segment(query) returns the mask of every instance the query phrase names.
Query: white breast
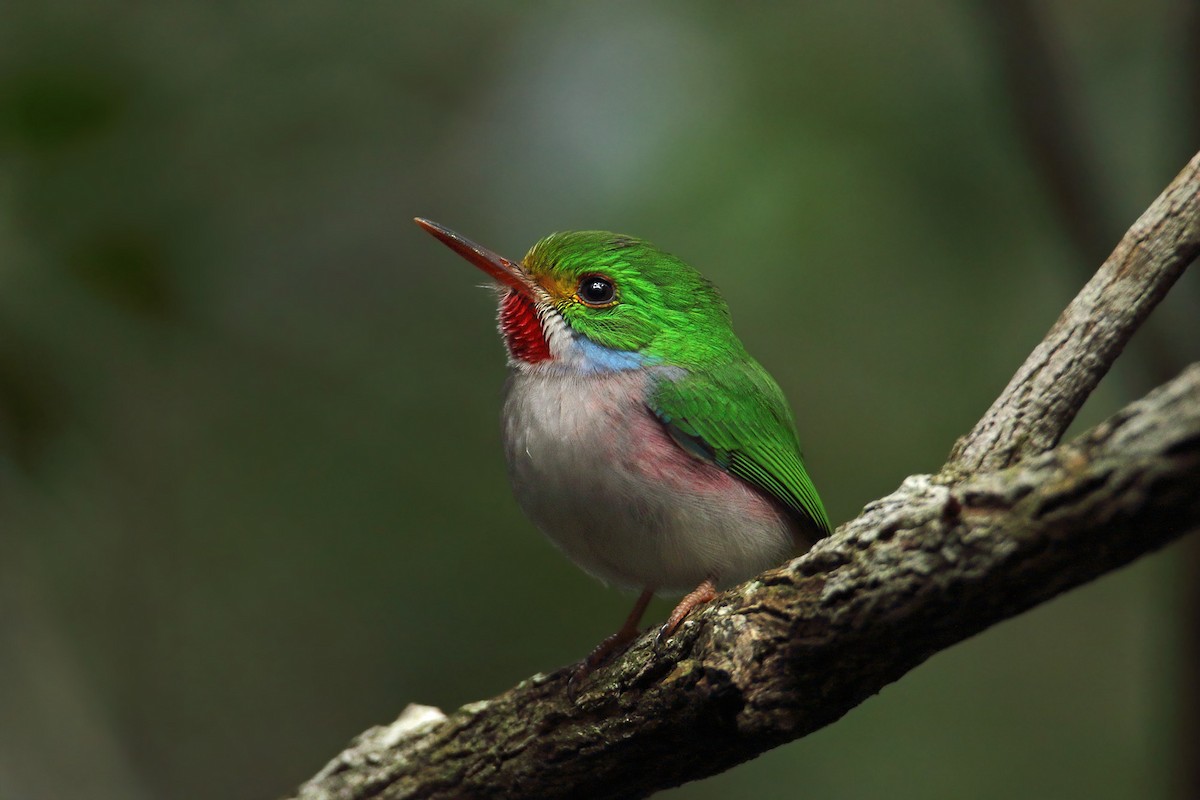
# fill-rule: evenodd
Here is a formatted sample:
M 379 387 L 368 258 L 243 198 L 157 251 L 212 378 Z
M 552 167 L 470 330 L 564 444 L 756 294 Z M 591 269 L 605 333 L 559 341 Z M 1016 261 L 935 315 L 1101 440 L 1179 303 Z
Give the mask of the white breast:
M 741 580 L 785 559 L 795 548 L 796 527 L 793 521 L 763 494 L 712 465 L 687 454 L 674 443 L 643 403 L 649 383 L 662 368 L 650 368 L 583 374 L 573 370 L 515 370 L 509 380 L 503 414 L 506 454 L 515 497 L 531 520 L 578 565 L 604 581 L 635 588 L 687 591 L 711 575 L 725 583 Z

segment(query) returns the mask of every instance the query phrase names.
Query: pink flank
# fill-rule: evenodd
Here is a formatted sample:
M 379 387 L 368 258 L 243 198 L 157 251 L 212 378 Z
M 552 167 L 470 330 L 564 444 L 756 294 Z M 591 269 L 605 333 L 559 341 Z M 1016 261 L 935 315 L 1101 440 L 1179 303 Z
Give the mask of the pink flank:
M 736 509 L 754 521 L 780 520 L 787 517 L 772 499 L 724 470 L 685 451 L 670 437 L 659 420 L 647 411 L 625 418 L 630 429 L 625 439 L 628 445 L 624 455 L 628 469 L 650 483 L 672 492 L 694 497 L 700 505 L 714 504 Z

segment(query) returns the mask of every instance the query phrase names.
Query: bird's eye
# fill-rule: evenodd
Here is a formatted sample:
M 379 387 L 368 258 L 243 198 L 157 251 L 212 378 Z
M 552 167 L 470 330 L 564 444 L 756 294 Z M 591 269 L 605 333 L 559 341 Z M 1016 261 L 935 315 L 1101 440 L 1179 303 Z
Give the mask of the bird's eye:
M 615 297 L 615 286 L 611 281 L 604 277 L 596 275 L 588 275 L 581 279 L 577 289 L 577 294 L 580 300 L 589 306 L 604 306 L 612 303 Z

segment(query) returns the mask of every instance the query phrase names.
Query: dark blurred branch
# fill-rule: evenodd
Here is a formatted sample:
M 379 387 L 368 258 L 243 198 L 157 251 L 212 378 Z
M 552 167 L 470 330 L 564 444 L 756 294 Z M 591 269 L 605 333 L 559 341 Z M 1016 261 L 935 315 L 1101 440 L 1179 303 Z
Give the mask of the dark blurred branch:
M 1089 283 L 1031 359 L 1040 369 L 1022 369 L 1004 395 L 960 446 L 942 474 L 910 476 L 896 493 L 875 502 L 804 556 L 724 594 L 698 612 L 660 649 L 649 635 L 591 678 L 574 703 L 565 690 L 569 671 L 535 676 L 492 700 L 471 704 L 446 717 L 435 709 L 414 706 L 390 726 L 370 729 L 297 792 L 302 800 L 393 798 L 637 797 L 718 772 L 827 725 L 941 649 L 1144 555 L 1200 526 L 1200 363 L 1078 439 L 1048 451 L 1127 340 L 1187 261 L 1179 262 L 1200 226 L 1200 154 L 1133 228 L 1096 279 Z
M 1180 87 L 1184 93 L 1180 106 L 1184 111 L 1183 126 L 1183 141 L 1193 146 L 1200 138 L 1200 82 L 1195 77 L 1200 74 L 1200 4 L 1193 0 L 1180 0 L 1174 12 L 1180 16 L 1170 18 L 1178 24 L 1183 64 L 1183 69 L 1177 73 L 1181 83 Z
M 999 60 L 1018 135 L 1051 202 L 1051 206 L 1078 257 L 1072 262 L 1087 270 L 1104 256 L 1119 227 L 1113 216 L 1111 193 L 1105 191 L 1105 163 L 1090 132 L 1081 97 L 1063 60 L 1064 55 L 1045 20 L 1046 6 L 1027 0 L 984 0 L 980 7 Z M 1165 332 L 1151 324 L 1139 337 L 1137 360 L 1148 382 L 1143 385 L 1153 385 L 1175 374 L 1183 366 Z
M 1104 256 L 1104 249 L 1118 230 L 1109 220 L 1110 212 L 1104 205 L 1096 149 L 1065 70 L 1059 65 L 1042 14 L 1042 7 L 1030 0 L 986 0 L 979 7 L 990 23 L 987 29 L 995 44 L 1018 132 L 1052 200 L 1052 204 L 1083 264 L 1093 264 Z

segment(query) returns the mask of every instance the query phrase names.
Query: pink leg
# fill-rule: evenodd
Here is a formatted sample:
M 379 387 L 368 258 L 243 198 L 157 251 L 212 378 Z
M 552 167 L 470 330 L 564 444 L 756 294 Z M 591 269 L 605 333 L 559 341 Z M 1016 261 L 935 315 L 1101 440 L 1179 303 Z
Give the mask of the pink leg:
M 599 643 L 581 663 L 570 680 L 568 689 L 573 693 L 575 686 L 616 652 L 620 651 L 638 636 L 640 621 L 654 593 L 653 588 L 646 588 L 638 598 L 632 610 L 619 630 Z
M 660 630 L 658 637 L 660 641 L 670 637 L 689 613 L 698 606 L 710 601 L 717 596 L 717 592 L 714 579 L 711 577 L 706 579 L 695 589 L 684 597 L 672 612 L 667 621 Z

